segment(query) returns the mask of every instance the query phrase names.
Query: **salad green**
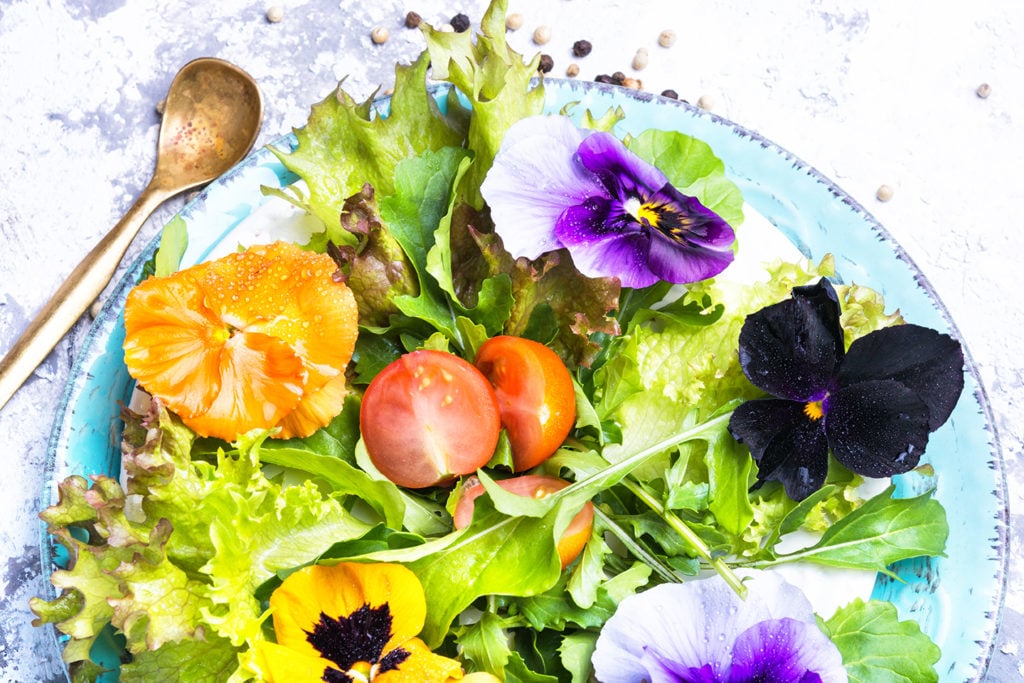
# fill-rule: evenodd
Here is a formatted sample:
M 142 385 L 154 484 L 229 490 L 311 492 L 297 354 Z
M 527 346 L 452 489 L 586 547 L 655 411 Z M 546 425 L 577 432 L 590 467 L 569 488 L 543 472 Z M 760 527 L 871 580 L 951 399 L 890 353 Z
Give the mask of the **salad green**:
M 895 500 L 892 487 L 865 501 L 859 497 L 860 478 L 832 461 L 826 486 L 797 504 L 773 482 L 751 491 L 756 464 L 725 428 L 737 403 L 761 395 L 740 370 L 735 344 L 745 316 L 833 270 L 833 262 L 771 262 L 769 281 L 753 284 L 717 279 L 680 287 L 621 288 L 614 278 L 584 278 L 562 252 L 529 263 L 506 254 L 493 230 L 479 188 L 510 125 L 542 110 L 544 81 L 504 40 L 505 2 L 498 0 L 487 11 L 480 36 L 423 29 L 429 48 L 412 66 L 399 66 L 387 115 L 371 100 L 356 102 L 340 89 L 315 105 L 294 149 L 275 153 L 304 183 L 275 193 L 320 218 L 326 227 L 307 247 L 334 254 L 357 300 L 361 323 L 345 410 L 311 437 L 280 440 L 256 431 L 231 444 L 198 437 L 156 402 L 147 414 L 124 410 L 124 479 L 71 477 L 59 484 L 60 501 L 41 515 L 70 558 L 51 578 L 61 597 L 31 603 L 39 619 L 69 636 L 63 655 L 75 680 L 94 680 L 100 671 L 89 655 L 93 643 L 115 631 L 131 659 L 121 667 L 121 680 L 249 681 L 254 641 L 273 637 L 264 605 L 287 574 L 309 563 L 347 560 L 400 562 L 420 577 L 427 599 L 427 622 L 421 636 L 428 646 L 509 681 L 587 681 L 597 633 L 622 599 L 656 583 L 695 579 L 703 572 L 766 567 L 797 561 L 886 573 L 891 562 L 943 552 L 948 531 L 945 512 L 930 493 Z M 469 527 L 453 531 L 450 514 L 459 488 L 406 491 L 377 474 L 359 440 L 359 389 L 400 354 L 420 347 L 452 351 L 471 360 L 482 341 L 498 333 L 529 337 L 555 349 L 575 375 L 578 420 L 572 436 L 537 472 L 570 478 L 574 485 L 540 500 L 514 496 L 495 484 L 510 459 L 502 444 L 480 478 L 486 488 Z M 901 622 L 890 604 L 857 601 L 824 619 L 853 681 L 898 676 L 917 681 L 934 680 L 938 650 L 913 622 Z M 708 145 L 677 132 L 649 131 L 626 140 L 627 147 L 737 228 L 742 221 L 743 198 Z M 899 321 L 875 292 L 859 286 L 839 286 L 846 342 Z M 554 548 L 562 531 L 586 500 L 597 506 L 592 538 L 578 561 L 562 572 Z M 180 257 L 182 237 L 172 223 L 155 262 L 159 273 L 171 270 Z M 798 528 L 819 534 L 806 548 L 782 552 L 778 542 Z M 613 131 L 620 112 L 584 112 L 584 125 Z M 452 84 L 440 107 L 427 86 L 427 76 Z

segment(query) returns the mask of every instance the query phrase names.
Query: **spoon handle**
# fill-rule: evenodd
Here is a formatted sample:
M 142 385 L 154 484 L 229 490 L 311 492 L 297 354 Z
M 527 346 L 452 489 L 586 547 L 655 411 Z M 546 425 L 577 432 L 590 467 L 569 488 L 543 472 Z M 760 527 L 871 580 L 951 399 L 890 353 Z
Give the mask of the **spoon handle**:
M 122 219 L 110 230 L 69 275 L 44 307 L 31 322 L 0 362 L 0 407 L 1 409 L 74 324 L 99 296 L 111 279 L 133 238 L 155 208 L 174 193 L 156 185 L 151 181 Z

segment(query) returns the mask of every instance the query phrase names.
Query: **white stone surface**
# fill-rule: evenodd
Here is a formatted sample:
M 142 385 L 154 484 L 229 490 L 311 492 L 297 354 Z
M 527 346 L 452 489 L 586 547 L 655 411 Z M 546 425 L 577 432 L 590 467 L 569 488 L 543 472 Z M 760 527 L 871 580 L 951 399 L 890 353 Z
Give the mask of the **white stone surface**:
M 884 0 L 822 0 L 758 3 L 741 0 L 510 0 L 510 11 L 522 13 L 525 23 L 510 39 L 522 53 L 541 51 L 529 39 L 539 24 L 551 27 L 552 76 L 562 76 L 571 61 L 579 65 L 581 80 L 617 70 L 642 80 L 645 91 L 673 89 L 692 103 L 704 96 L 718 113 L 775 141 L 838 183 L 882 222 L 925 274 L 957 323 L 989 394 L 1006 461 L 1011 517 L 1011 566 L 1000 634 L 987 681 L 1015 681 L 1024 676 L 1019 644 L 1024 635 L 1024 565 L 1020 550 L 1024 471 L 1018 462 L 1024 435 L 1024 340 L 1021 208 L 1024 204 L 1024 3 L 982 0 L 965 3 L 895 3 Z M 0 19 L 0 351 L 4 351 L 79 259 L 125 211 L 145 185 L 153 165 L 159 118 L 155 110 L 177 68 L 196 56 L 217 56 L 235 62 L 258 79 L 267 107 L 260 145 L 304 123 L 310 104 L 327 95 L 341 78 L 356 96 L 367 97 L 378 84 L 389 88 L 395 61 L 412 59 L 423 46 L 420 34 L 401 26 L 408 9 L 439 25 L 461 10 L 477 22 L 485 4 L 480 0 L 314 0 L 268 3 L 240 0 L 200 3 L 183 0 L 1 0 Z M 45 590 L 39 559 L 38 502 L 50 423 L 88 322 L 82 321 L 0 413 L 6 491 L 0 501 L 0 681 L 64 681 L 53 631 L 31 627 L 27 601 Z M 131 250 L 136 254 L 182 203 L 181 197 L 159 209 Z M 593 42 L 592 54 L 572 59 L 571 44 L 580 38 Z M 372 44 L 369 31 L 378 24 L 388 27 L 391 38 L 383 45 Z M 648 48 L 648 67 L 638 72 L 629 66 L 638 48 Z M 669 27 L 679 35 L 671 49 L 658 46 L 658 34 Z M 874 193 L 884 183 L 895 190 L 890 202 L 877 202 Z M 279 23 L 266 20 L 271 3 L 284 8 Z M 985 100 L 974 91 L 983 82 L 992 86 Z

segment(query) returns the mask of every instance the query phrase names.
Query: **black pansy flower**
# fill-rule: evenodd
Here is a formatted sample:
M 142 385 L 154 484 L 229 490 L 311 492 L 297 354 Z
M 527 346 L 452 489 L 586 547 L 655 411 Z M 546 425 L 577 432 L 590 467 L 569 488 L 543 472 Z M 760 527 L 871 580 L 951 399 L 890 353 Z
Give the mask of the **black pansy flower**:
M 728 427 L 734 438 L 748 446 L 758 466 L 758 482 L 779 481 L 793 500 L 802 500 L 822 486 L 827 475 L 829 450 L 849 470 L 868 477 L 887 477 L 915 469 L 927 445 L 929 434 L 947 421 L 963 388 L 963 356 L 960 344 L 949 336 L 917 325 L 907 324 L 880 329 L 855 340 L 847 351 L 844 347 L 838 298 L 830 283 L 823 278 L 817 284 L 794 288 L 791 299 L 766 307 L 747 317 L 739 337 L 740 364 L 748 380 L 774 398 L 755 399 L 742 404 L 732 416 Z

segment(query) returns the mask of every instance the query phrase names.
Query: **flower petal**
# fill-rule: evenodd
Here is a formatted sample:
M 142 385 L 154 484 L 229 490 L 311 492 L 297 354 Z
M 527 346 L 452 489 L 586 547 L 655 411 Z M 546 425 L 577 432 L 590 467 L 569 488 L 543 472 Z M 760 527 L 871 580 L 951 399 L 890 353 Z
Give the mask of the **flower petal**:
M 272 595 L 270 600 L 277 643 L 316 657 L 320 654 L 308 641 L 307 635 L 321 619 L 321 613 L 333 618 L 347 617 L 363 606 L 378 607 L 386 604 L 391 607 L 392 633 L 382 651 L 387 652 L 416 636 L 423 627 L 426 611 L 424 594 L 418 578 L 404 566 L 393 564 L 340 563 L 333 566 L 314 565 L 302 568 L 288 576 Z
M 659 278 L 648 268 L 648 255 L 650 247 L 650 236 L 635 223 L 620 231 L 614 230 L 610 218 L 614 202 L 603 197 L 591 197 L 581 204 L 568 208 L 557 222 L 556 235 L 561 243 L 568 249 L 575 267 L 586 277 L 617 277 L 623 287 L 644 287 L 657 282 Z
M 949 336 L 931 329 L 911 324 L 904 324 L 881 329 L 853 341 L 836 379 L 841 387 L 870 379 L 889 379 L 897 381 L 913 390 L 929 408 L 929 429 L 933 431 L 946 421 L 956 404 L 964 385 L 963 354 L 960 344 Z
M 733 649 L 733 657 L 728 679 L 729 683 L 745 683 L 752 681 L 767 683 L 846 683 L 848 677 L 838 648 L 815 624 L 789 618 L 763 621 L 746 630 L 736 639 Z
M 786 582 L 777 574 L 762 571 L 748 582 L 749 592 L 745 601 L 719 576 L 678 584 L 663 584 L 623 600 L 612 617 L 605 624 L 598 639 L 592 661 L 597 679 L 605 683 L 634 683 L 643 679 L 652 680 L 666 671 L 698 673 L 707 665 L 716 676 L 724 676 L 730 664 L 733 639 L 760 621 L 787 617 L 810 623 L 815 619 L 810 603 L 800 590 Z
M 258 641 L 256 645 L 257 651 L 257 665 L 263 680 L 269 683 L 321 683 L 326 668 L 336 668 L 328 661 L 319 657 L 268 641 Z
M 199 434 L 233 440 L 238 438 L 240 425 L 245 425 L 246 430 L 257 428 L 270 429 L 298 405 L 305 376 L 303 365 L 290 346 L 279 339 L 258 333 L 236 333 L 224 345 L 218 357 L 221 390 L 206 410 L 198 414 L 190 414 L 177 407 L 184 422 Z
M 682 245 L 666 237 L 658 231 L 652 229 L 647 261 L 647 266 L 659 279 L 676 284 L 683 284 L 701 281 L 719 274 L 733 261 L 734 255 L 731 249 L 722 250 L 687 244 Z
M 916 467 L 927 444 L 929 432 L 929 409 L 913 390 L 894 380 L 863 381 L 837 390 L 828 398 L 828 412 L 825 418 L 825 429 L 832 452 L 841 463 L 853 472 L 870 477 L 885 477 L 906 472 Z
M 644 161 L 628 150 L 622 142 L 612 134 L 605 132 L 596 132 L 581 142 L 578 147 L 579 160 L 585 168 L 596 174 L 611 197 L 622 200 L 629 196 L 639 196 L 647 197 L 668 183 L 667 177 L 656 167 Z
M 817 285 L 794 289 L 793 298 L 766 307 L 748 316 L 741 330 L 739 341 L 740 362 L 744 373 L 755 386 L 777 397 L 803 402 L 822 398 L 843 357 L 843 334 L 839 322 L 839 306 L 833 290 L 825 279 Z
M 576 149 L 589 133 L 578 128 L 564 116 L 534 116 L 522 119 L 509 128 L 494 161 L 481 186 L 481 193 L 488 205 L 497 234 L 501 237 L 504 248 L 515 257 L 537 258 L 544 253 L 561 247 L 554 234 L 556 221 L 566 208 L 580 204 L 589 196 L 606 194 L 597 179 L 576 161 Z
M 822 486 L 827 475 L 828 465 L 828 443 L 823 425 L 807 416 L 801 403 L 781 399 L 755 399 L 741 404 L 730 417 L 729 431 L 738 442 L 746 444 L 758 466 L 758 482 L 777 481 L 783 484 L 787 494 L 793 500 L 802 500 Z
M 451 678 L 460 676 L 462 669 L 461 664 L 457 661 L 434 653 L 418 638 L 414 638 L 402 644 L 402 648 L 409 652 L 410 656 L 395 669 L 379 674 L 373 680 L 380 683 L 447 683 Z
M 199 270 L 192 270 L 167 278 L 149 278 L 132 289 L 128 296 L 125 309 L 126 338 L 124 344 L 125 362 L 131 376 L 135 378 L 152 394 L 159 397 L 174 410 L 189 414 L 202 413 L 214 401 L 221 388 L 219 355 L 225 341 L 218 333 L 225 328 L 214 312 L 205 306 L 201 292 L 196 285 Z

